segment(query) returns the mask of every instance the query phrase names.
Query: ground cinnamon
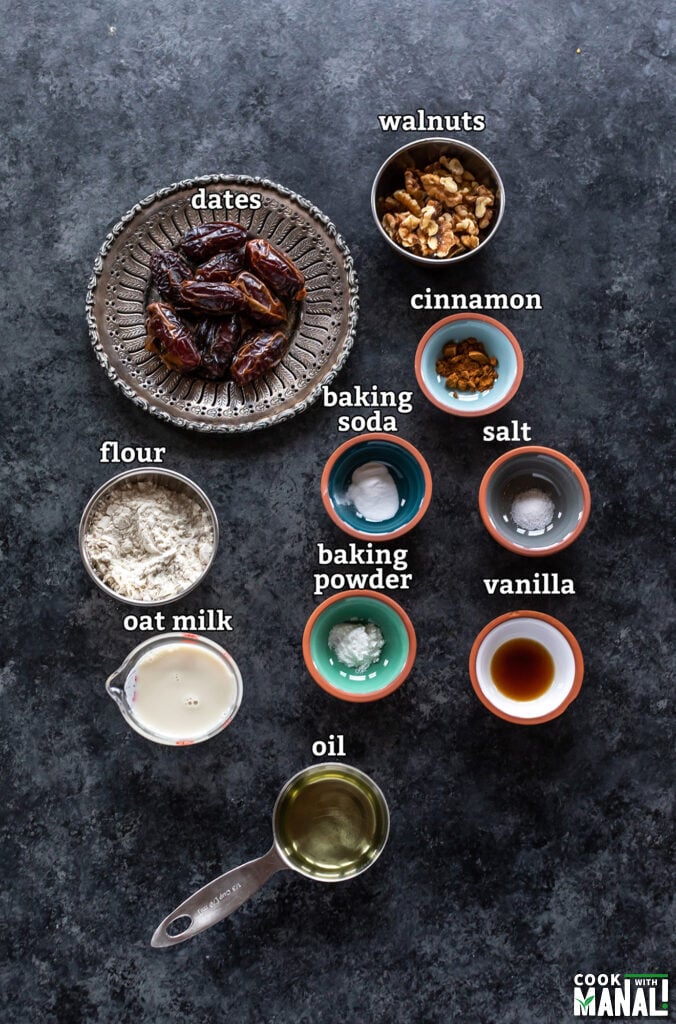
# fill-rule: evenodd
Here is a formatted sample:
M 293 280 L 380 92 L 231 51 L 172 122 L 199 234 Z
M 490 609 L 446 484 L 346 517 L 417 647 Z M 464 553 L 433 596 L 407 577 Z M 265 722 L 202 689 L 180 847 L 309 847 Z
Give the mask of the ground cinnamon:
M 499 374 L 496 369 L 498 362 L 496 358 L 487 354 L 483 344 L 475 338 L 468 338 L 459 342 L 449 342 L 444 345 L 441 358 L 436 361 L 436 373 L 446 378 L 446 386 L 449 390 L 464 391 L 486 391 L 492 388 Z

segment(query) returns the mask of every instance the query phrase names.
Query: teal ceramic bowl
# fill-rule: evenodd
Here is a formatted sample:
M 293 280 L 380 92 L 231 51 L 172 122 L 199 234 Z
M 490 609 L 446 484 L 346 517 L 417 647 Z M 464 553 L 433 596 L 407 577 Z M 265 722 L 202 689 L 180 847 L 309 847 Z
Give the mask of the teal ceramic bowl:
M 415 632 L 408 616 L 398 604 L 385 595 L 369 590 L 355 590 L 334 595 L 317 607 L 306 624 L 303 639 L 303 652 L 306 665 L 313 678 L 325 691 L 342 700 L 353 702 L 369 702 L 384 698 L 398 688 L 408 676 L 415 660 L 417 645 Z M 385 642 L 379 660 L 360 673 L 341 663 L 329 646 L 328 639 L 333 626 L 346 622 L 373 623 L 381 630 Z
M 323 503 L 331 519 L 345 532 L 354 537 L 379 541 L 392 540 L 411 530 L 424 515 L 430 503 L 432 491 L 432 477 L 426 461 L 413 445 L 395 435 L 384 433 L 371 433 L 351 438 L 338 448 L 329 459 L 322 474 L 321 489 Z M 393 517 L 381 522 L 367 521 L 346 498 L 354 470 L 369 462 L 384 463 L 395 483 L 399 494 L 399 509 Z
M 429 401 L 444 411 L 457 416 L 483 416 L 494 412 L 508 403 L 519 388 L 523 374 L 523 356 L 517 339 L 504 325 L 486 315 L 471 313 L 461 313 L 443 319 L 434 324 L 425 334 L 418 345 L 415 362 L 415 371 L 418 384 Z M 441 356 L 444 345 L 448 342 L 460 342 L 472 336 L 482 343 L 488 355 L 497 358 L 498 377 L 491 389 L 484 392 L 454 392 L 446 387 L 446 380 L 436 372 L 436 362 Z

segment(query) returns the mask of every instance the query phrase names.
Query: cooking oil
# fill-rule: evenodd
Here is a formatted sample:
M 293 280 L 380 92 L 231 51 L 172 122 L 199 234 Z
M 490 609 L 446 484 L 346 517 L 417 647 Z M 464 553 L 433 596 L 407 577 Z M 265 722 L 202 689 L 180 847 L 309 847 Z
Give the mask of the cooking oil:
M 355 776 L 336 765 L 321 765 L 303 774 L 281 797 L 275 816 L 277 838 L 284 855 L 295 868 L 314 878 L 335 881 L 344 879 L 361 872 L 378 856 L 387 838 L 389 823 L 387 808 L 380 793 L 360 776 Z

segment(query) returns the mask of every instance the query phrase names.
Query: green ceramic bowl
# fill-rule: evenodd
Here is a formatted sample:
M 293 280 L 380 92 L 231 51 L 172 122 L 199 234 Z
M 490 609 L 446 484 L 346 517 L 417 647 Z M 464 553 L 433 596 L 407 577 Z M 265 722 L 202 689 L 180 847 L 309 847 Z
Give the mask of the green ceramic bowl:
M 415 659 L 417 643 L 414 629 L 408 616 L 399 605 L 387 596 L 368 590 L 353 590 L 332 596 L 316 608 L 306 624 L 303 639 L 303 652 L 306 665 L 314 680 L 327 692 L 340 699 L 355 702 L 367 702 L 380 699 L 390 694 L 402 684 L 409 674 Z M 328 645 L 329 633 L 334 626 L 346 622 L 373 622 L 381 630 L 385 643 L 379 660 L 361 674 L 341 663 Z

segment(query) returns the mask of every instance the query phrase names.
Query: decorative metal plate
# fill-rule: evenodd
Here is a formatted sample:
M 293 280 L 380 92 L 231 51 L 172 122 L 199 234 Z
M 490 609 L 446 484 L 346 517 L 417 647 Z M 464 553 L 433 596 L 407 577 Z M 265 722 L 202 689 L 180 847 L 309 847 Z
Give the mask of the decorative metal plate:
M 357 283 L 350 251 L 330 220 L 309 202 L 286 188 L 263 179 L 243 176 L 210 175 L 170 185 L 138 203 L 112 228 L 99 251 L 87 294 L 86 311 L 92 345 L 110 380 L 134 403 L 154 415 L 181 427 L 215 433 L 243 432 L 271 426 L 306 409 L 341 369 L 353 344 L 358 311 Z M 253 236 L 268 239 L 291 256 L 306 276 L 307 296 L 302 302 L 289 304 L 289 348 L 281 364 L 259 380 L 243 388 L 231 382 L 213 382 L 169 370 L 156 355 L 145 350 L 144 314 L 148 298 L 151 254 L 158 249 L 172 248 L 189 228 L 197 224 L 226 219 L 239 221 Z M 228 187 L 242 193 L 259 193 L 263 201 L 260 210 L 193 210 L 190 199 L 202 185 L 210 193 L 223 193 Z

